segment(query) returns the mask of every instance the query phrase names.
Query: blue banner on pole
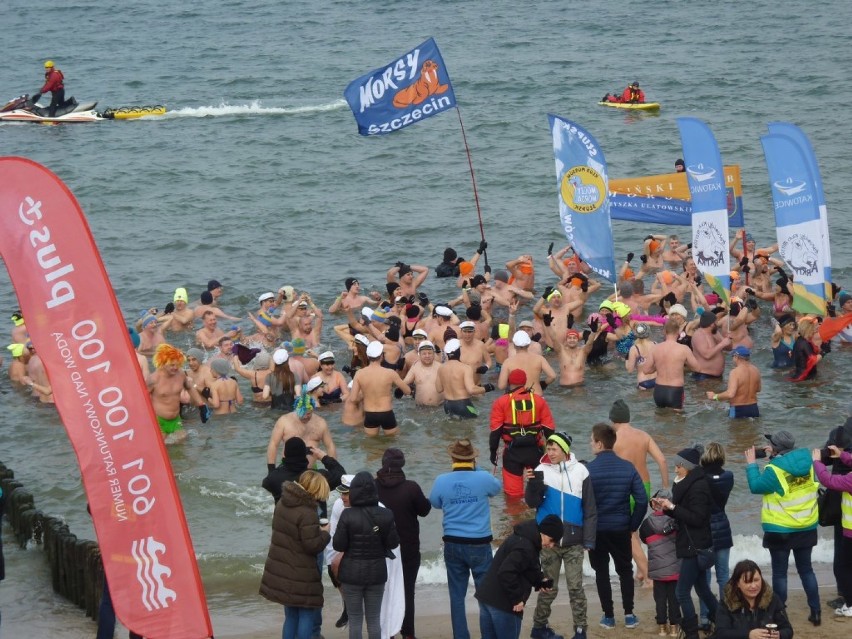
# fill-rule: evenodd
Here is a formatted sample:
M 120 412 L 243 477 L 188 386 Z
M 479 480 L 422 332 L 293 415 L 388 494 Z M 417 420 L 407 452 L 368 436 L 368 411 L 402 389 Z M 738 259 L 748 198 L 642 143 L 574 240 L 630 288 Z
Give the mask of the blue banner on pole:
M 608 182 L 606 164 L 602 150 L 591 134 L 577 124 L 554 115 L 548 114 L 552 134 L 559 196 L 559 208 L 562 227 L 575 252 L 588 263 L 593 272 L 615 284 L 617 277 L 615 269 L 612 230 L 609 209 Z
M 695 263 L 713 289 L 724 299 L 728 299 L 731 286 L 727 197 L 723 167 L 719 149 L 712 131 L 704 122 L 695 118 L 677 118 L 680 133 L 693 211 L 692 220 L 693 244 L 692 252 Z
M 354 114 L 360 134 L 366 136 L 390 133 L 457 106 L 448 72 L 434 39 L 430 39 L 383 67 L 373 70 L 350 83 L 344 91 L 344 96 Z

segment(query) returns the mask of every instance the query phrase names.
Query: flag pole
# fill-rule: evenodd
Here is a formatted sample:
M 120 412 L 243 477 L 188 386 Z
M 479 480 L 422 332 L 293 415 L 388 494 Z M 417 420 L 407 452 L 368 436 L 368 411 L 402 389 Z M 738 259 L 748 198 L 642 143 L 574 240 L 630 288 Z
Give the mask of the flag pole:
M 470 150 L 468 144 L 459 106 L 455 106 L 457 113 L 460 125 L 461 132 L 469 166 L 470 173 L 477 212 L 480 231 L 482 240 L 485 241 L 485 238 L 480 205 Z M 487 252 L 484 252 L 485 264 L 488 265 Z

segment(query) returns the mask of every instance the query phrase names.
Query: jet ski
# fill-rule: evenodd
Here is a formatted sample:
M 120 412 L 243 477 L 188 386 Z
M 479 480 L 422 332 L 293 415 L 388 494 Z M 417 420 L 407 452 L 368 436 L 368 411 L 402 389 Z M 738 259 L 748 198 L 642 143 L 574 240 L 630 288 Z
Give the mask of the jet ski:
M 95 110 L 97 102 L 78 103 L 73 97 L 66 101 L 64 105 L 58 108 L 53 117 L 50 116 L 49 107 L 40 105 L 33 101 L 27 93 L 8 102 L 0 108 L 0 121 L 47 123 L 47 124 L 91 122 L 112 119 L 131 119 L 145 116 L 160 115 L 166 112 L 166 108 L 161 105 L 147 106 L 137 106 L 113 108 L 100 112 Z

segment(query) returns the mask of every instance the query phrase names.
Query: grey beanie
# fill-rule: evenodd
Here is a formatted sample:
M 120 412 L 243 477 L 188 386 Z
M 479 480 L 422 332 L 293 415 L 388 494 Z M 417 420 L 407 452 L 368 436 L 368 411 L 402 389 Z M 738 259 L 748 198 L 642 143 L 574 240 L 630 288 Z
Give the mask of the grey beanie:
M 623 399 L 618 399 L 613 404 L 609 413 L 609 419 L 614 423 L 629 423 L 630 419 L 630 412 L 629 408 Z

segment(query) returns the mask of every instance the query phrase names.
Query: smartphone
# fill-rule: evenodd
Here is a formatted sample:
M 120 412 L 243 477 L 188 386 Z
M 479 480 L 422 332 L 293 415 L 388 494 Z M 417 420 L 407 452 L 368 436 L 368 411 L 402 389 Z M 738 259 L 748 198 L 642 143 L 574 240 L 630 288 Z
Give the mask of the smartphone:
M 536 470 L 537 471 L 533 471 L 534 478 L 537 480 L 543 481 L 544 477 L 544 473 L 545 472 Z

